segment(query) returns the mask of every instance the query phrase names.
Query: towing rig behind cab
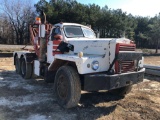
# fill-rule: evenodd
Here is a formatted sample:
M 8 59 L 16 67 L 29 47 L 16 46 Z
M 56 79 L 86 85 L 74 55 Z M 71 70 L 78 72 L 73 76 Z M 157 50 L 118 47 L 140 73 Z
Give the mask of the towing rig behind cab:
M 34 49 L 30 50 L 22 51 L 15 51 L 13 55 L 14 57 L 14 63 L 16 70 L 16 72 L 26 79 L 31 78 L 33 73 L 38 76 L 43 76 L 46 82 L 54 82 L 54 92 L 56 96 L 58 102 L 62 107 L 68 108 L 75 107 L 78 103 L 80 99 L 81 94 L 81 90 L 91 91 L 106 90 L 117 95 L 124 95 L 130 92 L 132 85 L 143 81 L 144 72 L 145 70 L 143 67 L 143 58 L 141 52 L 136 52 L 136 46 L 131 40 L 124 38 L 96 38 L 93 30 L 88 27 L 79 24 L 71 23 L 59 23 L 54 25 L 48 24 L 42 24 L 39 17 L 36 22 L 30 26 L 30 34 L 32 43 Z

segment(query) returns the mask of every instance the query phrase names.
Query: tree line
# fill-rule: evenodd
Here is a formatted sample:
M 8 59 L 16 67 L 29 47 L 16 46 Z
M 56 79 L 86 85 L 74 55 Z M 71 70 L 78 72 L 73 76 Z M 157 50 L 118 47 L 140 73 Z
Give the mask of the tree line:
M 31 0 L 2 0 L 2 3 L 0 3 L 0 43 L 7 44 L 19 44 L 17 45 L 23 44 L 30 43 L 29 32 L 29 24 L 33 22 L 36 14 L 34 8 L 33 10 L 33 5 L 30 4 Z
M 29 33 L 28 32 L 28 25 L 29 23 L 34 21 L 34 16 L 35 18 L 36 14 L 42 17 L 41 12 L 42 14 L 42 11 L 46 13 L 47 19 L 49 23 L 53 24 L 61 22 L 68 22 L 79 23 L 85 25 L 91 25 L 92 29 L 96 32 L 99 32 L 101 38 L 118 38 L 125 37 L 130 39 L 134 41 L 136 44 L 138 48 L 155 48 L 157 53 L 158 48 L 160 48 L 160 36 L 160 14 L 153 16 L 155 17 L 151 17 L 133 16 L 132 14 L 128 14 L 120 9 L 110 9 L 106 4 L 102 9 L 99 5 L 93 4 L 87 4 L 89 5 L 78 3 L 77 1 L 51 0 L 48 2 L 45 0 L 39 0 L 34 6 L 35 10 L 28 7 L 29 9 L 22 7 L 17 11 L 21 11 L 22 12 L 18 14 L 14 14 L 21 18 L 21 19 L 16 20 L 18 19 L 13 20 L 9 17 L 8 13 L 4 12 L 6 16 L 2 18 L 4 19 L 3 21 L 0 17 L 0 24 L 2 20 L 5 24 L 9 25 L 13 32 L 12 35 L 9 31 L 6 33 L 8 38 L 10 35 L 10 39 L 12 39 L 12 43 L 17 44 L 24 44 L 29 42 L 29 35 L 24 35 Z M 0 34 L 0 40 L 5 39 L 9 39 L 4 37 L 6 37 L 6 36 Z M 14 27 L 15 24 L 12 23 L 12 21 L 18 21 L 23 23 L 19 23 L 21 24 L 16 23 L 17 26 Z M 5 8 L 9 9 L 9 6 Z M 21 0 L 17 0 L 20 1 L 21 3 Z M 26 4 L 25 7 L 27 7 Z M 18 8 L 17 5 L 16 8 Z

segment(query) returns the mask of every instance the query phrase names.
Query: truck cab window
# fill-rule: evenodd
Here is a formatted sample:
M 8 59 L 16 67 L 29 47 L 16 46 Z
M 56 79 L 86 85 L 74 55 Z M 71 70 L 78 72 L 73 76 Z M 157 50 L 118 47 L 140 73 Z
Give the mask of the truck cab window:
M 61 32 L 60 27 L 55 27 L 57 28 L 53 28 L 51 36 L 51 40 L 55 40 L 55 37 L 54 39 L 55 35 L 61 35 Z

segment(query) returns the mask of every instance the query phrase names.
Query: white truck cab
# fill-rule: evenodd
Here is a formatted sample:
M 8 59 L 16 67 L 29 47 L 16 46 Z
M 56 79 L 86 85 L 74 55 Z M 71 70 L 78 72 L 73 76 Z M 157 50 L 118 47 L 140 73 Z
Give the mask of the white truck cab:
M 43 27 L 45 25 L 39 24 L 34 24 L 30 26 L 31 37 L 34 48 L 34 51 L 29 51 L 23 52 L 19 51 L 14 53 L 14 63 L 16 68 L 16 72 L 20 74 L 25 78 L 30 78 L 34 74 L 39 76 L 43 76 L 46 82 L 54 82 L 54 91 L 58 102 L 62 107 L 69 108 L 74 107 L 78 104 L 81 94 L 81 90 L 91 91 L 106 90 L 117 95 L 124 95 L 130 92 L 132 85 L 143 81 L 144 72 L 145 70 L 143 67 L 143 58 L 141 52 L 136 52 L 136 46 L 131 40 L 124 38 L 96 38 L 94 31 L 90 28 L 86 26 L 80 24 L 72 23 L 59 23 L 54 25 L 47 24 Z M 39 35 L 39 33 L 45 33 L 45 38 L 43 35 Z

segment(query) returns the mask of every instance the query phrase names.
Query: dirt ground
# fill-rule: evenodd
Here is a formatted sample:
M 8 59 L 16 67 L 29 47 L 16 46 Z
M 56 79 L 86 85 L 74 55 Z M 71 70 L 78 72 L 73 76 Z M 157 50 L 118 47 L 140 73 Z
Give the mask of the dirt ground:
M 153 65 L 160 66 L 160 56 L 145 56 L 144 59 L 144 64 Z
M 39 79 L 34 79 L 24 80 L 20 75 L 16 74 L 13 64 L 12 57 L 8 58 L 0 58 L 0 120 L 91 120 L 95 119 L 100 120 L 159 120 L 160 118 L 160 78 L 151 76 L 145 76 L 144 82 L 134 85 L 132 90 L 125 98 L 119 97 L 112 95 L 105 91 L 98 93 L 91 93 L 82 91 L 81 99 L 78 106 L 76 108 L 68 109 L 64 109 L 59 106 L 55 100 L 55 96 L 53 92 L 53 84 L 46 84 L 43 80 Z

